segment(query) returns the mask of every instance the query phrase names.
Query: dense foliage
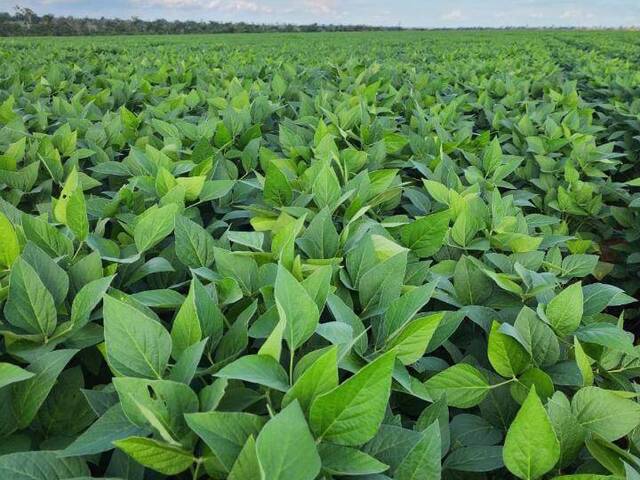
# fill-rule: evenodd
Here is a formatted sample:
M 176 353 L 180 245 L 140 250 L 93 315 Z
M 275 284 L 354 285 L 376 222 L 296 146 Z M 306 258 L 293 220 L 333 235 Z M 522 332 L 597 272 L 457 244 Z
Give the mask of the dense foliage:
M 416 33 L 16 40 L 0 42 L 0 290 L 2 343 L 0 349 L 0 478 L 40 480 L 99 478 L 134 480 L 165 478 L 255 480 L 369 479 L 640 478 L 640 414 L 635 379 L 640 373 L 640 350 L 635 344 L 640 254 L 640 103 L 638 99 L 640 39 L 634 32 L 515 32 Z

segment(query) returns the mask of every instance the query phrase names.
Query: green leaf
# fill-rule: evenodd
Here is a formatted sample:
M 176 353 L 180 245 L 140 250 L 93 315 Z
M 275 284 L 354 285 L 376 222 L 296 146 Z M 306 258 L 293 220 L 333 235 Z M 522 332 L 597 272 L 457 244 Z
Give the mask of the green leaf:
M 635 350 L 632 339 L 629 334 L 621 328 L 613 324 L 596 322 L 579 328 L 575 333 L 575 337 L 582 342 L 600 345 L 615 351 L 638 357 L 638 352 Z
M 24 369 L 16 365 L 10 363 L 0 362 L 0 388 L 4 387 L 8 385 L 26 380 L 34 376 L 35 374 Z
M 387 402 L 390 394 L 391 376 L 395 360 L 395 350 L 381 356 L 360 370 L 356 374 L 334 389 L 316 398 L 311 405 L 310 414 L 310 424 L 316 436 L 328 442 L 348 446 L 356 446 L 361 445 L 373 438 L 383 420 Z M 358 422 L 353 422 L 353 418 L 358 418 Z
M 104 301 L 104 334 L 108 361 L 111 368 L 123 375 L 146 378 L 161 378 L 167 365 L 172 346 L 171 336 L 160 323 L 144 314 L 139 310 L 110 296 L 105 296 Z
M 407 251 L 403 250 L 379 263 L 364 273 L 358 283 L 358 289 L 359 297 L 363 312 L 370 314 L 377 311 L 378 308 L 385 307 L 400 295 L 401 286 L 405 275 L 407 260 Z
M 20 254 L 20 247 L 15 229 L 8 218 L 0 211 L 0 266 L 6 268 L 11 267 L 13 263 Z
M 136 224 L 134 231 L 134 238 L 137 249 L 141 253 L 148 250 L 157 244 L 170 234 L 174 228 L 175 218 L 178 208 L 175 204 L 170 204 L 163 207 L 154 207 L 146 211 Z
M 279 363 L 282 350 L 282 344 L 284 329 L 287 323 L 282 319 L 280 319 L 275 326 L 257 353 L 260 355 L 264 355 L 269 356 Z
M 558 334 L 563 336 L 573 333 L 578 327 L 582 318 L 583 310 L 583 294 L 581 282 L 577 282 L 566 288 L 552 299 L 547 306 L 546 311 L 546 315 L 551 325 Z
M 313 335 L 319 320 L 319 314 L 318 307 L 302 285 L 283 266 L 279 264 L 274 287 L 274 296 L 280 319 L 285 322 L 284 337 L 290 349 L 295 350 Z
M 215 200 L 223 197 L 229 193 L 235 184 L 235 180 L 212 180 L 205 182 L 199 197 L 200 202 L 205 202 Z
M 528 366 L 530 362 L 530 357 L 522 346 L 513 338 L 500 332 L 500 324 L 494 320 L 489 336 L 487 352 L 490 363 L 496 372 L 504 377 L 510 378 L 518 375 L 524 371 Z
M 447 470 L 453 470 L 467 472 L 487 472 L 499 469 L 504 466 L 503 458 L 503 448 L 500 446 L 468 446 L 454 449 L 446 459 L 443 466 Z
M 265 478 L 276 480 L 314 480 L 321 470 L 321 460 L 313 438 L 299 404 L 294 401 L 275 416 L 264 426 L 256 440 L 256 449 L 260 465 Z
M 440 430 L 438 422 L 434 422 L 426 429 L 422 432 L 422 436 L 420 440 L 402 461 L 396 470 L 394 476 L 394 480 L 416 480 L 426 478 L 437 480 L 441 478 L 441 445 Z
M 337 177 L 327 160 L 322 166 L 314 177 L 312 187 L 312 193 L 314 200 L 314 202 L 319 209 L 326 207 L 332 208 L 340 197 L 341 193 L 340 185 Z
M 407 324 L 399 333 L 391 338 L 388 349 L 395 349 L 398 360 L 407 365 L 417 362 L 423 356 L 428 345 L 434 333 L 438 327 L 445 313 L 438 313 L 416 319 Z
M 418 256 L 422 258 L 430 257 L 439 251 L 443 245 L 446 234 L 449 228 L 450 210 L 445 210 L 418 219 L 400 228 L 400 237 L 403 245 L 412 250 Z
M 71 312 L 71 321 L 74 329 L 78 329 L 87 324 L 90 320 L 90 315 L 93 310 L 102 300 L 112 281 L 115 276 L 111 276 L 95 280 L 83 286 L 81 290 L 76 295 L 73 301 Z
M 73 255 L 74 249 L 72 241 L 43 219 L 26 215 L 22 215 L 22 224 L 25 235 L 27 239 L 33 242 L 48 254 L 53 257 L 68 255 Z
M 479 268 L 470 260 L 466 256 L 462 256 L 456 264 L 453 278 L 453 282 L 457 298 L 465 305 L 480 305 L 490 296 L 493 289 L 493 284 Z
M 210 339 L 206 338 L 198 343 L 194 344 L 182 351 L 175 364 L 172 368 L 169 376 L 169 380 L 186 384 L 190 384 L 194 377 L 208 341 Z
M 562 262 L 562 275 L 566 277 L 584 277 L 592 274 L 597 264 L 599 259 L 597 255 L 576 254 L 577 255 L 569 255 L 564 258 Z
M 640 405 L 636 402 L 623 397 L 612 391 L 590 386 L 580 389 L 574 396 L 571 403 L 573 413 L 581 426 L 607 440 L 614 441 L 626 435 L 640 424 Z
M 560 457 L 560 445 L 550 420 L 534 388 L 532 388 L 509 428 L 506 435 L 503 453 L 504 463 L 508 470 L 517 477 L 523 479 L 536 479 L 541 477 L 555 466 Z
M 487 147 L 485 147 L 482 160 L 482 165 L 485 173 L 490 174 L 500 165 L 503 156 L 499 140 L 498 138 L 494 138 Z
M 142 437 L 131 437 L 121 440 L 117 440 L 113 442 L 116 447 L 123 451 L 137 462 L 144 466 L 166 475 L 176 475 L 188 469 L 192 464 L 194 459 L 191 453 L 182 449 L 154 439 Z
M 349 447 L 323 443 L 319 445 L 319 452 L 322 462 L 322 468 L 330 474 L 343 476 L 370 475 L 383 472 L 388 469 L 388 466 L 369 455 L 359 450 Z
M 84 477 L 90 477 L 90 471 L 84 460 L 73 458 L 58 458 L 55 452 L 51 451 L 31 451 L 29 452 L 19 452 L 0 456 L 0 478 L 15 480 L 61 480 L 76 479 Z
M 338 374 L 337 347 L 333 346 L 315 360 L 299 377 L 291 388 L 286 393 L 282 400 L 282 406 L 285 407 L 295 400 L 298 401 L 303 411 L 307 414 L 312 403 L 319 396 L 337 387 L 338 383 Z
M 527 370 L 518 378 L 516 382 L 512 383 L 510 387 L 510 392 L 513 398 L 520 404 L 524 402 L 532 386 L 535 386 L 536 392 L 539 393 L 539 397 L 541 401 L 546 402 L 548 398 L 552 396 L 554 392 L 554 386 L 551 377 L 543 371 L 535 367 Z
M 459 444 L 465 446 L 481 446 L 486 445 L 488 446 L 495 445 L 501 442 L 503 436 L 502 431 L 495 427 L 484 418 L 479 416 L 467 414 L 460 414 L 453 417 L 451 424 L 451 440 L 452 444 Z
M 191 177 L 180 177 L 176 178 L 176 182 L 178 186 L 184 188 L 185 194 L 185 199 L 188 201 L 194 201 L 198 199 L 201 194 L 203 190 L 206 179 L 206 176 L 193 176 Z
M 236 280 L 245 294 L 252 294 L 258 274 L 258 267 L 256 262 L 252 257 L 218 248 L 214 248 L 214 254 L 217 271 L 224 277 L 230 277 Z
M 251 436 L 255 436 L 259 433 L 266 421 L 263 417 L 247 413 L 233 412 L 222 412 L 213 411 L 204 413 L 194 413 L 185 415 L 186 423 L 208 446 L 227 471 L 231 469 L 246 442 Z
M 548 413 L 560 444 L 560 458 L 558 464 L 561 468 L 569 464 L 576 458 L 583 447 L 586 436 L 586 431 L 579 423 L 572 410 L 570 402 L 564 393 L 556 391 L 547 404 Z
M 200 323 L 196 302 L 196 282 L 200 283 L 194 278 L 191 283 L 188 295 L 178 312 L 172 324 L 171 335 L 173 351 L 173 356 L 177 358 L 187 348 L 201 341 L 202 337 L 202 329 Z
M 236 459 L 230 472 L 229 473 L 228 480 L 237 480 L 258 479 L 262 479 L 262 473 L 257 454 L 254 437 L 251 434 Z
M 78 240 L 83 242 L 87 238 L 89 231 L 89 226 L 87 216 L 87 210 L 83 193 L 82 187 L 77 170 L 74 167 L 68 176 L 62 189 L 60 197 L 54 204 L 54 212 L 56 219 L 68 226 Z
M 560 347 L 558 339 L 553 331 L 548 325 L 538 318 L 535 312 L 531 309 L 525 306 L 521 310 L 516 319 L 514 326 L 517 333 L 514 337 L 519 341 L 531 355 L 534 363 L 540 366 L 545 366 L 554 365 L 560 359 Z M 504 334 L 509 332 L 504 330 L 505 324 L 501 328 Z
M 78 350 L 56 350 L 40 356 L 26 369 L 34 375 L 27 379 L 12 385 L 12 407 L 18 428 L 24 428 L 30 425 L 56 382 L 58 377 L 64 368 Z
M 303 234 L 298 238 L 297 243 L 300 248 L 311 258 L 324 259 L 331 258 L 336 255 L 339 245 L 339 237 L 332 220 L 331 209 L 325 208 L 315 215 Z
M 8 146 L 3 155 L 0 155 L 0 169 L 14 171 L 17 169 L 17 165 L 23 158 L 25 154 L 26 146 L 26 137 L 22 137 L 22 138 Z
M 176 254 L 181 262 L 188 267 L 192 268 L 207 267 L 213 264 L 215 243 L 210 233 L 196 223 L 182 216 L 178 215 L 175 221 L 175 246 Z
M 289 380 L 287 374 L 284 369 L 273 357 L 264 355 L 245 355 L 226 366 L 215 374 L 217 377 L 231 379 L 241 380 L 262 385 L 284 392 L 288 391 L 289 385 Z
M 55 305 L 59 305 L 63 303 L 67 296 L 69 288 L 69 277 L 67 273 L 41 249 L 32 242 L 28 242 L 25 247 L 21 256 L 36 272 L 39 278 L 53 297 Z
M 415 425 L 415 429 L 419 431 L 423 431 L 433 424 L 438 424 L 439 428 L 440 440 L 442 453 L 441 457 L 445 455 L 449 449 L 451 440 L 451 432 L 449 426 L 449 409 L 446 401 L 446 397 L 442 396 L 424 409 L 418 418 Z
M 73 233 L 76 239 L 81 242 L 87 239 L 89 232 L 89 224 L 87 216 L 87 209 L 84 196 L 81 188 L 77 188 L 74 192 L 70 194 L 69 200 L 66 207 L 66 224 Z
M 69 457 L 90 455 L 110 450 L 114 448 L 112 442 L 129 437 L 148 433 L 145 429 L 132 424 L 123 412 L 122 406 L 119 403 L 109 408 L 104 414 L 83 433 L 79 436 L 59 454 L 63 457 Z
M 292 189 L 287 178 L 275 164 L 270 163 L 266 171 L 263 196 L 266 203 L 276 206 L 285 206 L 290 204 L 292 199 Z
M 189 435 L 189 430 L 182 415 L 198 411 L 198 398 L 188 385 L 168 380 L 151 380 L 129 377 L 114 377 L 113 383 L 120 399 L 124 413 L 131 422 L 138 426 L 147 428 L 151 427 L 167 442 L 175 445 Z
M 376 328 L 376 336 L 382 340 L 386 340 L 390 336 L 398 332 L 398 330 L 405 326 L 431 298 L 435 290 L 437 284 L 432 282 L 412 289 L 407 292 L 392 302 L 386 312 L 383 320 L 380 326 Z
M 444 394 L 446 395 L 447 403 L 451 406 L 459 408 L 470 408 L 479 404 L 486 396 L 490 388 L 491 388 L 485 376 L 473 366 L 463 363 L 452 366 L 430 378 L 425 382 L 425 386 L 432 398 L 439 398 Z
M 577 337 L 574 337 L 574 351 L 575 359 L 583 379 L 583 386 L 589 386 L 593 384 L 594 380 L 594 376 L 593 371 L 591 365 L 591 359 L 587 356 L 582 347 Z
M 53 297 L 38 276 L 35 270 L 24 259 L 20 258 L 12 266 L 9 288 L 8 299 L 4 307 L 4 313 L 7 321 L 12 325 L 30 333 L 38 333 L 48 337 L 52 334 L 57 324 L 57 314 Z
M 625 474 L 625 461 L 637 466 L 639 459 L 632 454 L 613 443 L 602 439 L 596 435 L 587 438 L 585 443 L 588 451 L 598 462 L 608 470 L 621 478 L 628 478 Z

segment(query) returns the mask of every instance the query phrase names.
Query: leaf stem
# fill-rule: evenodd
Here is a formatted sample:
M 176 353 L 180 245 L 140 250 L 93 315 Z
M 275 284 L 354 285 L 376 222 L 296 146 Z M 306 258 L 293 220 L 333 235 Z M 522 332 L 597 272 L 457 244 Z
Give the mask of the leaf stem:
M 199 476 L 199 472 L 202 462 L 202 458 L 198 458 L 194 461 L 196 461 L 196 465 L 194 470 L 193 473 L 192 478 L 193 480 L 197 480 Z
M 294 360 L 294 355 L 295 349 L 291 349 L 290 351 L 289 366 L 289 381 L 290 385 L 293 385 L 293 380 Z
M 517 379 L 518 378 L 514 377 L 512 378 L 500 383 L 491 385 L 490 386 L 489 388 L 494 389 L 492 388 L 497 388 L 501 386 L 509 384 L 515 381 L 517 381 Z

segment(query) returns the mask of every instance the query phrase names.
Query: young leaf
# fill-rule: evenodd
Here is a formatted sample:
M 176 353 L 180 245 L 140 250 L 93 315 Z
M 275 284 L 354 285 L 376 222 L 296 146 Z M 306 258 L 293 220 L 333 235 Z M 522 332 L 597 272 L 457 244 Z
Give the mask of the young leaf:
M 100 302 L 108 289 L 114 277 L 110 276 L 95 280 L 83 286 L 74 298 L 71 311 L 71 321 L 74 329 L 78 329 L 87 324 L 90 320 L 90 315 L 93 310 Z
M 434 281 L 421 286 L 414 288 L 392 302 L 386 312 L 383 320 L 380 326 L 376 328 L 376 335 L 381 339 L 385 339 L 394 334 L 416 315 L 419 310 L 429 301 L 433 294 L 437 285 Z
M 244 480 L 252 478 L 262 478 L 262 473 L 257 454 L 254 436 L 250 435 L 236 459 L 230 472 L 229 473 L 228 480 Z
M 597 387 L 589 386 L 581 389 L 575 394 L 571 402 L 572 410 L 580 425 L 589 431 L 595 433 L 606 440 L 614 441 L 624 436 L 640 424 L 640 405 L 636 402 L 618 395 L 614 392 Z
M 24 428 L 30 425 L 49 394 L 61 372 L 78 350 L 56 350 L 40 356 L 28 367 L 28 371 L 35 374 L 29 378 L 11 385 L 12 393 L 12 409 L 17 422 L 18 428 Z
M 150 438 L 140 437 L 130 437 L 121 440 L 117 440 L 113 442 L 116 447 L 123 451 L 137 462 L 146 467 L 166 475 L 176 475 L 188 469 L 192 464 L 194 459 L 191 453 L 175 446 L 156 440 Z
M 33 372 L 30 372 L 16 365 L 10 363 L 0 362 L 0 388 L 18 382 L 29 379 L 35 375 Z
M 494 320 L 489 336 L 487 352 L 490 363 L 497 373 L 505 377 L 510 378 L 518 375 L 526 369 L 530 362 L 529 356 L 522 346 L 513 338 L 500 332 L 500 324 Z
M 391 337 L 388 349 L 395 349 L 397 354 L 397 359 L 405 365 L 409 365 L 418 361 L 423 356 L 428 345 L 434 333 L 438 327 L 445 313 L 438 313 L 416 319 L 407 324 L 397 335 Z
M 448 405 L 459 408 L 470 408 L 480 403 L 486 396 L 490 388 L 490 386 L 485 376 L 473 366 L 466 364 L 457 364 L 435 375 L 425 382 L 425 386 L 432 398 L 439 398 L 445 393 Z
M 295 350 L 307 340 L 315 331 L 319 318 L 319 312 L 316 304 L 301 284 L 283 266 L 279 265 L 275 281 L 274 294 L 279 316 L 285 323 L 284 337 L 290 349 Z
M 320 471 L 321 461 L 315 443 L 299 404 L 295 400 L 275 416 L 264 426 L 256 440 L 256 447 L 258 459 L 265 478 L 276 480 L 287 480 L 295 478 L 301 480 L 314 480 Z
M 439 251 L 443 244 L 445 236 L 449 228 L 450 210 L 444 210 L 421 218 L 401 227 L 400 232 L 400 237 L 403 245 L 412 250 L 418 256 L 422 258 L 430 257 Z
M 560 457 L 560 446 L 551 422 L 533 387 L 510 426 L 506 436 L 503 453 L 504 463 L 508 470 L 520 479 L 533 480 L 541 477 L 555 466 Z
M 57 323 L 57 315 L 53 297 L 38 276 L 35 270 L 24 259 L 20 258 L 13 265 L 10 278 L 8 299 L 4 307 L 4 313 L 7 321 L 12 325 L 30 333 L 39 333 L 45 336 L 52 335 Z
M 15 229 L 7 217 L 0 211 L 0 266 L 6 268 L 11 267 L 13 263 L 20 254 L 20 247 Z
M 122 302 L 110 296 L 105 296 L 104 301 L 104 335 L 108 362 L 113 369 L 123 375 L 146 378 L 161 379 L 167 365 L 172 346 L 171 337 L 161 324 L 130 305 Z
M 227 471 L 231 470 L 233 465 L 248 439 L 252 436 L 256 436 L 266 422 L 264 418 L 253 414 L 236 412 L 220 412 L 213 411 L 204 413 L 194 413 L 185 415 L 186 423 L 208 446 Z
M 388 469 L 388 466 L 369 455 L 361 451 L 354 448 L 324 443 L 319 445 L 319 453 L 321 458 L 323 471 L 324 470 L 333 475 L 345 476 L 368 475 L 372 475 L 383 472 Z
M 290 404 L 294 400 L 298 401 L 304 413 L 308 413 L 309 409 L 315 398 L 335 388 L 338 384 L 338 376 L 337 347 L 330 348 L 316 359 L 300 376 L 293 385 L 286 393 L 282 400 L 282 406 L 284 407 Z
M 394 476 L 395 480 L 411 480 L 423 478 L 427 478 L 436 480 L 441 478 L 441 447 L 440 430 L 438 422 L 434 422 L 426 429 L 422 433 L 422 437 L 409 453 L 402 461 L 396 470 Z
M 216 377 L 231 379 L 241 380 L 262 385 L 284 392 L 288 391 L 289 385 L 289 380 L 287 374 L 283 368 L 273 357 L 265 355 L 245 355 L 236 360 L 216 373 Z
M 394 350 L 381 356 L 363 368 L 346 381 L 334 389 L 316 398 L 311 405 L 310 414 L 310 424 L 317 437 L 332 443 L 348 446 L 356 446 L 361 445 L 373 438 L 383 419 L 387 401 L 390 395 L 391 377 L 396 355 Z M 358 422 L 354 422 L 353 418 L 358 418 Z
M 0 456 L 0 478 L 4 478 L 14 480 L 64 480 L 76 478 L 90 478 L 90 471 L 85 461 L 81 459 L 71 458 L 58 458 L 54 451 L 25 451 Z
M 174 229 L 175 218 L 177 211 L 177 206 L 174 204 L 170 204 L 163 207 L 150 209 L 146 211 L 136 224 L 134 231 L 134 238 L 137 249 L 141 253 L 147 251 L 168 236 Z
M 583 310 L 583 294 L 581 282 L 577 282 L 565 289 L 551 300 L 547 306 L 546 311 L 546 315 L 551 325 L 558 334 L 562 336 L 568 335 L 574 332 L 578 327 L 582 318 Z
M 182 263 L 190 268 L 209 267 L 214 261 L 214 253 L 215 243 L 210 233 L 196 223 L 182 216 L 178 215 L 175 221 L 175 246 L 176 254 Z
M 123 412 L 122 406 L 119 403 L 109 408 L 105 413 L 82 434 L 78 437 L 59 454 L 62 457 L 69 457 L 91 455 L 114 449 L 114 446 L 112 442 L 134 436 L 144 435 L 149 433 L 147 429 L 132 424 Z
M 564 393 L 556 391 L 547 404 L 548 413 L 560 444 L 560 458 L 558 464 L 561 468 L 567 465 L 576 458 L 583 447 L 586 436 L 586 430 L 579 423 L 572 411 L 570 402 Z

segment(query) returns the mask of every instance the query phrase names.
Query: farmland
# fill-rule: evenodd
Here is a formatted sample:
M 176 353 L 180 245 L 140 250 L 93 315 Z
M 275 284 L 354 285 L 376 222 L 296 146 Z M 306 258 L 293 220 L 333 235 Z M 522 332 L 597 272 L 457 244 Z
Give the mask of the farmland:
M 60 480 L 73 479 L 387 480 L 430 479 L 640 479 L 640 408 L 635 380 L 640 374 L 638 291 L 640 287 L 640 33 L 620 31 L 520 31 L 516 30 L 0 39 L 0 479 Z

